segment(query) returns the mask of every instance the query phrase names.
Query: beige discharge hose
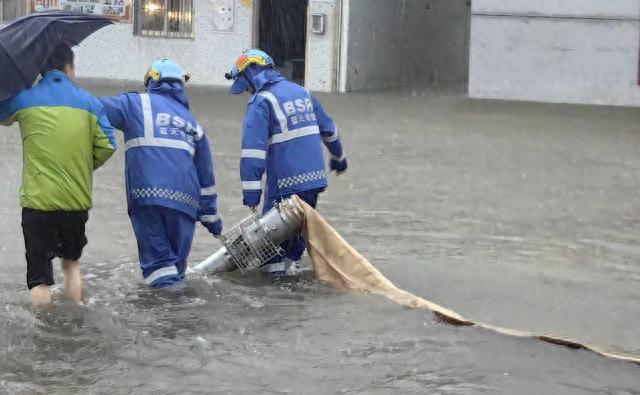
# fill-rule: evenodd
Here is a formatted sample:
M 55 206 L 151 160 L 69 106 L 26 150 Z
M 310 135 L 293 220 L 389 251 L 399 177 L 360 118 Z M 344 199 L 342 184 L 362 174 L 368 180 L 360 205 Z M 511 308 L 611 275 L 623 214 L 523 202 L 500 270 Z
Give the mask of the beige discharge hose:
M 429 309 L 440 321 L 457 326 L 476 326 L 488 329 L 501 334 L 524 338 L 533 338 L 554 344 L 576 349 L 587 350 L 606 357 L 618 360 L 640 364 L 640 357 L 631 356 L 609 353 L 590 345 L 573 340 L 546 334 L 538 334 L 530 332 L 514 330 L 471 321 L 453 311 L 403 290 L 398 288 L 342 238 L 315 210 L 295 195 L 291 200 L 298 212 L 302 212 L 304 216 L 302 232 L 315 273 L 319 280 L 341 290 L 352 290 L 371 293 L 384 296 L 398 304 L 412 308 Z

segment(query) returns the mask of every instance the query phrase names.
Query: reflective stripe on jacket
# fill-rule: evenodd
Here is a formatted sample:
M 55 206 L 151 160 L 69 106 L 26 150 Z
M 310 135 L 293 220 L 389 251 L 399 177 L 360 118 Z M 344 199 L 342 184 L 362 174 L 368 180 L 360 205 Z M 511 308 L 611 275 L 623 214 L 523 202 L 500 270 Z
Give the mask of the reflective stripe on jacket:
M 217 222 L 219 218 L 217 211 L 217 194 L 214 175 L 212 156 L 206 135 L 189 110 L 188 104 L 180 83 L 155 83 L 151 81 L 147 93 L 126 93 L 101 99 L 105 107 L 108 116 L 115 128 L 122 130 L 124 134 L 126 151 L 125 167 L 128 203 L 130 211 L 138 206 L 157 205 L 179 210 L 191 216 L 194 220 L 198 219 L 205 225 Z
M 257 91 L 249 100 L 243 124 L 242 147 L 242 157 L 240 166 L 243 194 L 243 203 L 248 206 L 255 206 L 259 204 L 262 192 L 261 180 L 265 170 L 267 174 L 266 187 L 266 200 L 276 200 L 280 197 L 304 191 L 323 189 L 327 187 L 327 181 L 322 146 L 323 141 L 333 157 L 345 159 L 340 139 L 333 121 L 324 111 L 318 100 L 304 88 L 286 80 L 273 70 L 263 70 L 254 81 Z

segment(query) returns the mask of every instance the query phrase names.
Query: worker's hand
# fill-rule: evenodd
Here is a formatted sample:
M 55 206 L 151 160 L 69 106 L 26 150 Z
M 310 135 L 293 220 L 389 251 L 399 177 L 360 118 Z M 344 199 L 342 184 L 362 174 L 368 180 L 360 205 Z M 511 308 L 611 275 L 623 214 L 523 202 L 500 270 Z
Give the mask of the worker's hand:
M 256 214 L 258 210 L 258 207 L 256 206 L 253 206 L 249 207 L 249 208 L 252 214 Z
M 211 223 L 203 223 L 203 224 L 211 234 L 213 234 L 217 239 L 222 233 L 223 225 L 221 220 Z
M 330 170 L 336 173 L 337 176 L 339 176 L 345 172 L 346 172 L 348 166 L 346 158 L 344 160 L 340 161 L 341 162 L 332 159 L 330 162 Z

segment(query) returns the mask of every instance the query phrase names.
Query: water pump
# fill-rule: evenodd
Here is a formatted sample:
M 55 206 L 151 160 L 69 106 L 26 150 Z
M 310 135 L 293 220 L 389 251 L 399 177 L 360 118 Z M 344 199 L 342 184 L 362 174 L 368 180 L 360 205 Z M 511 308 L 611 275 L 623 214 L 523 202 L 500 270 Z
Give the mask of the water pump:
M 254 215 L 246 219 L 221 236 L 222 248 L 194 268 L 198 271 L 212 273 L 218 273 L 239 270 L 243 275 L 259 267 L 274 257 L 282 253 L 279 245 L 290 238 L 300 233 L 304 219 L 304 213 L 292 199 L 285 199 L 268 212 L 261 219 Z

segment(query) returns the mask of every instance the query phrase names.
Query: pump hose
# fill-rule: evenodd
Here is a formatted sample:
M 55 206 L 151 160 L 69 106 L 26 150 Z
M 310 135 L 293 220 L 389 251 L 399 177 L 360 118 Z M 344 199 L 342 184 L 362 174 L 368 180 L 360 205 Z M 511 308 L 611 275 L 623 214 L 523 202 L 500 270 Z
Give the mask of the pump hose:
M 398 288 L 352 247 L 311 207 L 300 199 L 294 196 L 291 203 L 285 203 L 284 208 L 288 215 L 303 215 L 304 220 L 302 232 L 316 277 L 320 280 L 336 288 L 367 292 L 384 296 L 393 301 L 406 307 L 426 309 L 431 311 L 439 321 L 458 326 L 478 326 L 505 335 L 523 338 L 534 338 L 545 342 L 570 348 L 587 350 L 608 358 L 640 364 L 640 357 L 611 353 L 594 346 L 570 339 L 558 337 L 553 335 L 514 330 L 477 322 L 465 318 L 453 311 L 403 290 Z

